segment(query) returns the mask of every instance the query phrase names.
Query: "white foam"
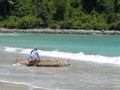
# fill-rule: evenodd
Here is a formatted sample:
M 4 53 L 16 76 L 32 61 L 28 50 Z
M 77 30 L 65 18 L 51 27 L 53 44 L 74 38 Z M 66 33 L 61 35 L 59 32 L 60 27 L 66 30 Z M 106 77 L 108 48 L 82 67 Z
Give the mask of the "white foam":
M 15 52 L 17 48 L 7 47 L 6 46 L 5 51 L 11 52 Z
M 116 64 L 120 64 L 120 56 L 114 57 L 107 56 L 97 55 L 87 55 L 82 52 L 78 53 L 65 52 L 55 51 L 48 51 L 38 50 L 38 51 L 40 55 L 41 56 L 45 56 L 54 57 L 66 59 L 75 60 L 82 61 L 80 60 L 85 61 L 87 61 L 101 63 L 107 63 Z M 6 46 L 5 51 L 14 52 L 16 52 L 24 54 L 29 54 L 31 50 L 32 49 L 28 49 L 18 48 L 7 47 Z
M 16 64 L 10 64 L 13 66 L 22 66 L 22 64 L 18 64 L 20 63 Z

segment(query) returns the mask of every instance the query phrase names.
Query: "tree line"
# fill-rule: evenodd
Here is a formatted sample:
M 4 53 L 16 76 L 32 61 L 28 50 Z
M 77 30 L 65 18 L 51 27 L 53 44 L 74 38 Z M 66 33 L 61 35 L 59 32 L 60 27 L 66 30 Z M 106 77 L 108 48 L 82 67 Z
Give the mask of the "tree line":
M 106 30 L 106 29 L 113 30 L 120 30 L 120 0 L 0 0 L 0 27 L 3 28 L 19 28 L 23 29 L 34 28 L 52 28 L 57 29 L 83 29 Z

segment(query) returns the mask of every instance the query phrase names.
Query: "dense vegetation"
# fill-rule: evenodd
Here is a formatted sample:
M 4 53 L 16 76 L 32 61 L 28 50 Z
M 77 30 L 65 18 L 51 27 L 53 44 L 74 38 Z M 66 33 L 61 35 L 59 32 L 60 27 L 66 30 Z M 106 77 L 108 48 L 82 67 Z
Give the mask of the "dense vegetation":
M 97 30 L 108 29 L 112 30 L 112 29 L 116 30 L 120 30 L 120 0 L 0 0 L 0 27 L 3 28 L 24 28 L 22 29 L 31 28 L 60 28 L 71 29 L 69 28 L 78 29 L 92 29 Z

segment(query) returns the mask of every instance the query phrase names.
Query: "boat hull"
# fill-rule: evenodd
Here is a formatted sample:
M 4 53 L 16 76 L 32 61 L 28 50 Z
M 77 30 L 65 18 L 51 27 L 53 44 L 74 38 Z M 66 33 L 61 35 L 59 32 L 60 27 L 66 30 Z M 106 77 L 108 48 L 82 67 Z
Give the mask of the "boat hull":
M 58 67 L 69 66 L 70 64 L 68 60 L 48 60 L 34 61 L 24 60 L 18 59 L 20 60 L 16 60 L 16 64 L 26 65 L 27 66 L 31 66 L 44 67 Z

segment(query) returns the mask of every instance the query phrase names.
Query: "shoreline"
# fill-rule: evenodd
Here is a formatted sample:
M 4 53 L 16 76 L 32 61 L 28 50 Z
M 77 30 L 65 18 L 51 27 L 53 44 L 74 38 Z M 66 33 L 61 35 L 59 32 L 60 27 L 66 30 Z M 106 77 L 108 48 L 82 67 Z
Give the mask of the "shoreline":
M 5 90 L 17 90 L 15 89 L 20 90 L 27 90 L 29 88 L 27 86 L 23 85 L 10 83 L 4 82 L 0 82 L 0 89 Z
M 37 33 L 52 34 L 95 34 L 110 35 L 120 35 L 120 31 L 116 30 L 86 30 L 78 29 L 80 30 L 70 29 L 47 29 L 49 28 L 43 29 L 14 29 L 0 28 L 0 33 Z
M 17 82 L 19 83 L 16 82 L 12 82 L 4 81 L 0 81 L 0 86 L 1 84 L 0 89 L 5 90 L 17 90 L 15 89 L 20 90 L 27 90 L 31 89 L 32 90 L 32 89 L 37 90 L 47 90 L 41 87 L 33 86 L 32 86 L 28 84 L 22 83 Z

